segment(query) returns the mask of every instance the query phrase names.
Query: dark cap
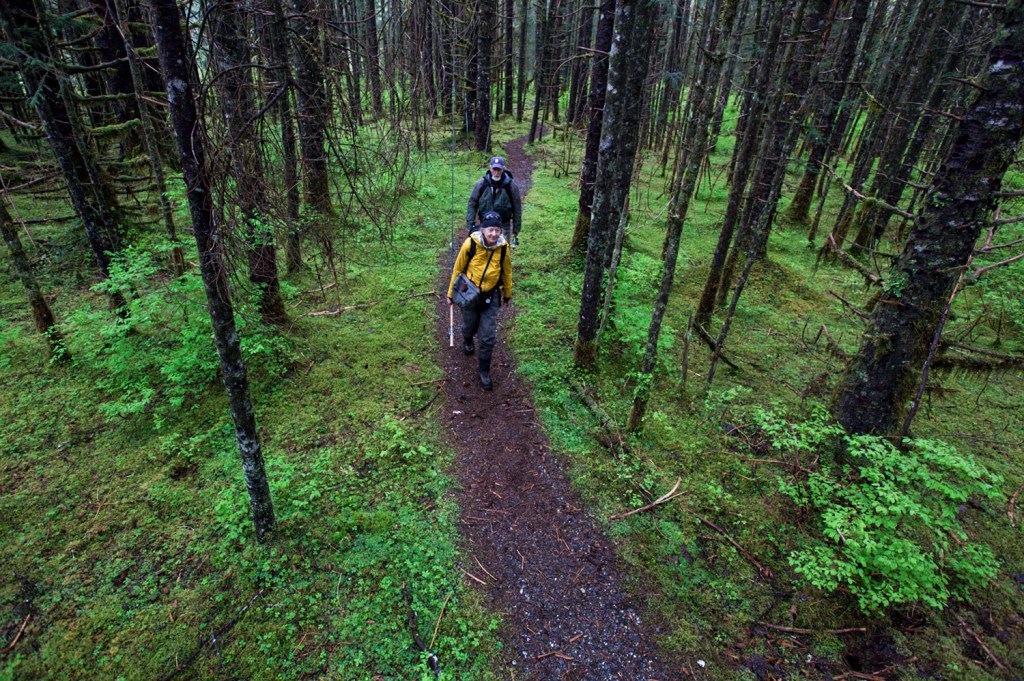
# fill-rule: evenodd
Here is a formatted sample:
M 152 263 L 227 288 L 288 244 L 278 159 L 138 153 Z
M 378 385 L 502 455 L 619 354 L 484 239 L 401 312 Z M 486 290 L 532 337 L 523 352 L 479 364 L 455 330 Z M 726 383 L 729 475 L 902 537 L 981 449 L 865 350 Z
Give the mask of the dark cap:
M 501 227 L 501 219 L 499 214 L 493 211 L 489 211 L 483 215 L 482 220 L 479 225 L 481 229 L 489 227 Z
M 490 168 L 498 168 L 505 169 L 505 162 L 504 158 L 499 156 L 491 157 L 490 164 Z

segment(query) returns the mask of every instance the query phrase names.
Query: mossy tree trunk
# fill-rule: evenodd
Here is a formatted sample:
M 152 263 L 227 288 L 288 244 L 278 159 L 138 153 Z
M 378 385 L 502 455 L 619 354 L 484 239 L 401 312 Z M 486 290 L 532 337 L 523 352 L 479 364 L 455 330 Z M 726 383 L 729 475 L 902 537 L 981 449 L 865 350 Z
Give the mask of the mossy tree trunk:
M 608 93 L 605 104 L 593 206 L 593 217 L 590 228 L 574 358 L 577 365 L 589 368 L 596 359 L 596 339 L 601 308 L 602 282 L 612 242 L 631 184 L 635 154 L 638 143 L 641 107 L 636 104 L 641 100 L 649 63 L 648 54 L 650 25 L 656 9 L 653 0 L 620 0 L 616 8 L 613 42 L 608 73 Z
M 589 111 L 588 127 L 582 164 L 580 174 L 580 192 L 577 217 L 570 249 L 571 253 L 582 253 L 585 249 L 589 233 L 599 150 L 608 77 L 608 56 L 612 42 L 616 0 L 602 0 L 595 42 L 595 52 L 592 65 L 588 107 Z
M 745 120 L 743 131 L 734 148 L 733 159 L 733 180 L 727 202 L 726 211 L 710 267 L 695 314 L 695 325 L 707 326 L 714 310 L 725 268 L 725 264 L 734 235 L 749 180 L 749 170 L 760 137 L 759 133 L 782 33 L 784 13 L 779 6 L 770 18 L 763 49 L 753 77 L 753 86 L 748 90 Z
M 291 53 L 294 59 L 303 190 L 304 202 L 314 215 L 316 221 L 332 214 L 325 144 L 325 127 L 332 114 L 328 106 L 322 68 L 320 63 L 321 17 L 311 0 L 290 0 L 291 15 L 288 19 L 293 36 Z
M 590 0 L 582 0 L 574 12 L 576 16 L 576 46 L 573 55 L 570 81 L 568 105 L 565 118 L 567 125 L 576 125 L 582 116 L 586 89 L 585 81 L 587 72 L 588 56 L 587 52 L 590 48 L 593 32 L 593 22 L 592 17 L 593 7 Z
M 70 80 L 61 73 L 60 66 L 50 58 L 55 49 L 49 29 L 48 17 L 38 15 L 33 0 L 0 0 L 0 20 L 20 53 L 17 63 L 35 109 L 43 124 L 48 142 L 59 165 L 75 210 L 83 225 L 99 271 L 104 280 L 108 278 L 111 255 L 121 249 L 119 212 L 113 189 L 100 173 L 93 151 L 78 132 L 81 126 L 77 119 L 77 112 L 69 105 L 73 103 Z M 116 291 L 109 294 L 112 308 L 124 311 L 126 303 L 122 295 Z
M 856 62 L 857 48 L 868 17 L 869 2 L 855 2 L 850 9 L 850 17 L 833 65 L 834 75 L 831 82 L 825 89 L 822 104 L 813 114 L 813 127 L 815 133 L 804 173 L 788 209 L 788 217 L 795 222 L 807 222 L 814 189 L 817 184 L 823 162 L 830 156 L 840 140 L 846 125 L 838 124 L 837 117 L 843 109 L 850 108 L 846 100 L 847 93 L 854 89 L 847 82 Z
M 263 35 L 278 84 L 283 90 L 278 101 L 278 112 L 282 144 L 282 161 L 284 168 L 284 185 L 286 197 L 286 216 L 287 224 L 286 259 L 288 273 L 294 273 L 302 268 L 302 231 L 300 223 L 300 199 L 298 169 L 298 157 L 295 136 L 292 99 L 293 85 L 292 72 L 288 55 L 287 28 L 281 0 L 266 0 L 270 16 L 265 21 Z M 350 100 L 350 107 L 357 107 Z
M 42 294 L 32 269 L 30 261 L 22 245 L 15 226 L 4 202 L 0 199 L 0 232 L 8 248 L 13 266 L 27 294 L 36 330 L 46 338 L 52 356 L 62 359 L 68 358 L 61 334 L 57 328 L 54 316 L 46 299 Z
M 258 292 L 260 313 L 267 322 L 282 323 L 288 319 L 281 296 L 277 270 L 276 245 L 267 207 L 267 194 L 251 70 L 252 61 L 245 16 L 234 0 L 222 0 L 213 7 L 208 18 L 211 26 L 212 54 L 217 71 L 222 111 L 227 124 L 228 145 L 235 184 L 236 200 L 241 213 L 241 230 L 246 249 L 250 282 Z
M 679 162 L 686 166 L 675 173 L 680 180 L 670 202 L 661 281 L 654 305 L 648 332 L 640 378 L 626 427 L 628 431 L 635 432 L 640 428 L 646 410 L 658 349 L 660 332 L 673 284 L 682 230 L 690 202 L 698 183 L 702 166 L 705 160 L 709 127 L 713 113 L 718 85 L 722 74 L 725 54 L 718 51 L 723 38 L 731 33 L 737 10 L 737 0 L 724 0 L 717 22 L 712 26 L 704 48 L 705 58 L 701 72 L 690 96 L 699 101 L 691 108 L 695 113 L 691 126 L 692 134 L 687 155 Z
M 183 249 L 177 236 L 173 215 L 173 209 L 168 195 L 166 182 L 156 129 L 145 101 L 145 87 L 142 72 L 143 64 L 132 42 L 127 19 L 128 15 L 124 0 L 112 0 L 114 13 L 112 20 L 116 20 L 130 72 L 134 97 L 140 122 L 142 141 L 149 159 L 164 225 L 171 248 L 170 264 L 174 275 L 180 275 L 186 270 Z
M 213 219 L 212 185 L 206 163 L 203 126 L 196 113 L 194 89 L 181 26 L 181 18 L 174 0 L 152 0 L 153 20 L 162 72 L 167 86 L 171 118 L 181 161 L 210 319 L 224 383 L 228 396 L 257 538 L 261 542 L 273 530 L 276 521 L 264 464 L 262 448 L 228 288 L 227 273 Z
M 1024 131 L 1024 4 L 1017 0 L 1006 11 L 1003 37 L 990 55 L 987 85 L 960 122 L 949 155 L 937 173 L 921 213 L 888 277 L 887 297 L 876 306 L 857 354 L 852 358 L 832 403 L 833 416 L 851 433 L 895 434 L 901 423 L 947 301 L 996 203 L 1003 176 L 1015 157 Z
M 529 24 L 529 0 L 521 0 L 519 7 L 519 37 L 516 85 L 516 123 L 522 123 L 525 108 L 527 81 L 526 75 L 527 53 L 527 39 Z
M 370 83 L 373 112 L 375 117 L 379 119 L 383 112 L 382 93 L 382 88 L 380 76 L 380 56 L 377 21 L 377 10 L 375 0 L 366 0 L 364 24 L 366 55 L 366 70 Z
M 475 122 L 475 150 L 490 152 L 490 137 L 491 115 L 490 109 L 491 97 L 491 46 L 494 36 L 495 13 L 493 0 L 478 4 L 476 15 L 477 26 L 476 31 L 477 87 Z

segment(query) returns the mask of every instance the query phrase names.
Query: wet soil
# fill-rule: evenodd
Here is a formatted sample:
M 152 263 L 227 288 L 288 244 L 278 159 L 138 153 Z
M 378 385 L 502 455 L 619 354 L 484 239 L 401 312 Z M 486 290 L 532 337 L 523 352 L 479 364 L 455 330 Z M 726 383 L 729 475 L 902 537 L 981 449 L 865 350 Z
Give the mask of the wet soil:
M 445 370 L 443 423 L 459 453 L 461 531 L 466 543 L 461 567 L 471 587 L 484 591 L 503 620 L 504 659 L 499 662 L 514 679 L 659 680 L 678 678 L 655 658 L 652 638 L 626 591 L 613 546 L 588 515 L 567 480 L 538 420 L 530 391 L 517 374 L 504 337 L 515 318 L 515 303 L 501 310 L 498 339 L 492 362 L 493 392 L 484 392 L 479 386 L 476 357 L 462 354 L 459 310 L 455 311 L 455 347 L 448 348 L 448 301 L 442 297 L 438 305 L 438 333 Z M 521 187 L 526 214 L 533 167 L 520 138 L 506 145 L 508 167 Z M 447 290 L 453 254 L 445 257 L 438 284 Z M 527 227 L 523 234 L 523 248 L 530 248 Z

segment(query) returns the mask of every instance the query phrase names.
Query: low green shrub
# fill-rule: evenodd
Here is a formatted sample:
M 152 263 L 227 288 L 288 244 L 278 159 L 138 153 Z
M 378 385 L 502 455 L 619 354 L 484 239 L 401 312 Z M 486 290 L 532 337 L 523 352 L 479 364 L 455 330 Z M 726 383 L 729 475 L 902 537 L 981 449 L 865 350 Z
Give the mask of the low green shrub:
M 952 597 L 964 597 L 970 588 L 984 585 L 996 575 L 998 565 L 991 548 L 971 542 L 962 522 L 963 506 L 971 499 L 999 499 L 998 480 L 973 459 L 940 440 L 908 439 L 900 449 L 883 437 L 845 435 L 838 426 L 828 423 L 826 411 L 820 410 L 804 423 L 789 424 L 768 411 L 758 411 L 756 420 L 778 452 L 800 455 L 813 453 L 824 461 L 823 451 L 832 446 L 842 447 L 845 454 L 834 463 L 823 463 L 805 477 L 780 480 L 779 490 L 802 510 L 814 514 L 817 536 L 789 555 L 790 564 L 809 584 L 828 592 L 849 590 L 864 613 L 876 615 L 894 607 L 913 604 L 942 609 Z

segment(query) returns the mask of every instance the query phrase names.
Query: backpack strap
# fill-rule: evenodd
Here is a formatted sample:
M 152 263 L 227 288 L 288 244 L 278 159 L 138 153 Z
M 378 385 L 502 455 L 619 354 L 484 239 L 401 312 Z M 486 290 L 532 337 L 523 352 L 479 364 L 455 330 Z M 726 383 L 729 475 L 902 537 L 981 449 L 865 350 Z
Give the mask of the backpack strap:
M 462 272 L 465 275 L 470 264 L 476 253 L 476 241 L 471 237 L 467 237 L 470 242 L 470 247 L 466 263 Z

